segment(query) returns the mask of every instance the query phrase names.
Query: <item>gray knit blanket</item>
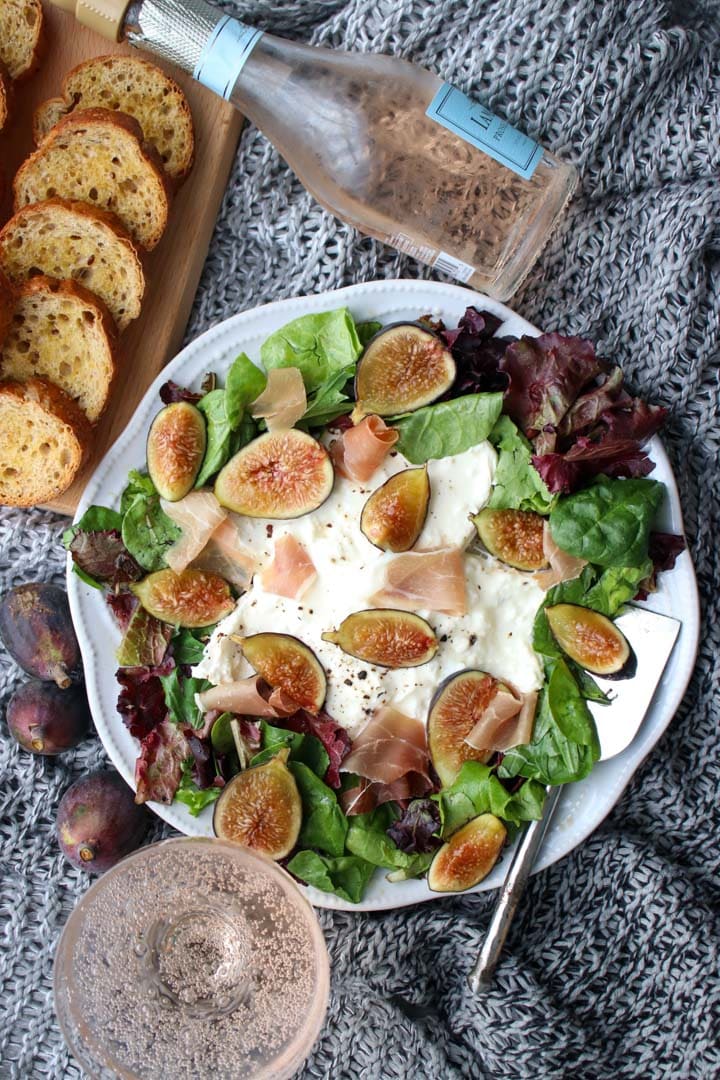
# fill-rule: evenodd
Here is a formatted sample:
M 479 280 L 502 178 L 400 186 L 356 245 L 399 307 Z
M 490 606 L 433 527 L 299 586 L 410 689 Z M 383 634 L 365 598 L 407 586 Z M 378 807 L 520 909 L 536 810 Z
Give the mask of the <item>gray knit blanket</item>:
M 483 100 L 580 169 L 583 182 L 568 214 L 512 305 L 539 327 L 586 335 L 623 368 L 639 392 L 671 409 L 665 438 L 679 482 L 690 548 L 698 570 L 705 619 L 698 664 L 685 700 L 670 728 L 602 826 L 569 856 L 533 879 L 492 990 L 482 998 L 469 995 L 465 978 L 489 920 L 494 895 L 459 896 L 379 915 L 321 912 L 332 964 L 332 997 L 326 1023 L 303 1078 L 508 1078 L 712 1078 L 720 1074 L 718 952 L 720 619 L 718 557 L 720 509 L 720 6 L 716 0 L 513 0 L 249 0 L 234 7 L 249 21 L 283 35 L 336 48 L 390 52 L 416 60 Z M 59 932 L 89 880 L 64 861 L 54 837 L 58 798 L 73 780 L 106 757 L 95 740 L 55 760 L 18 751 L 0 720 L 0 986 L 0 1078 L 78 1077 L 82 1074 L 65 1049 L 54 1018 L 51 985 L 52 956 Z M 429 276 L 432 272 L 357 233 L 319 209 L 264 137 L 245 127 L 187 333 L 188 339 L 237 311 L 268 301 L 378 278 Z M 44 512 L 0 511 L 0 590 L 30 580 L 63 578 L 62 519 Z M 0 690 L 4 702 L 21 675 L 5 654 L 0 656 Z

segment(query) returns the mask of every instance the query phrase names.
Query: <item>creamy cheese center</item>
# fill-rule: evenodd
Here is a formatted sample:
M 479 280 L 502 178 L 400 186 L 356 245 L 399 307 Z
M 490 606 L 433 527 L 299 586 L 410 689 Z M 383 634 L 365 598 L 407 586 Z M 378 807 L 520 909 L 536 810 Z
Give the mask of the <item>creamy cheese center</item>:
M 541 667 L 531 644 L 533 619 L 544 595 L 530 575 L 517 572 L 488 557 L 471 554 L 464 556 L 469 610 L 462 618 L 420 611 L 436 632 L 441 644 L 433 660 L 419 667 L 393 670 L 378 668 L 345 654 L 338 646 L 321 640 L 322 632 L 336 629 L 347 615 L 370 606 L 369 597 L 381 586 L 387 561 L 392 558 L 369 543 L 360 531 L 360 515 L 368 496 L 389 477 L 410 465 L 399 453 L 392 453 L 365 486 L 338 476 L 328 501 L 312 513 L 291 521 L 237 518 L 241 539 L 257 557 L 259 570 L 272 558 L 275 540 L 290 532 L 311 556 L 319 577 L 298 601 L 264 592 L 257 573 L 249 590 L 241 596 L 233 612 L 217 626 L 194 673 L 219 685 L 254 673 L 230 635 L 244 636 L 268 630 L 296 636 L 314 650 L 328 676 L 327 712 L 354 737 L 379 705 L 390 703 L 408 715 L 425 720 L 433 693 L 445 677 L 464 668 L 480 668 L 526 692 L 541 687 Z M 476 533 L 469 516 L 478 512 L 489 499 L 497 458 L 487 441 L 459 455 L 428 462 L 431 493 L 427 519 L 415 549 L 426 550 L 448 546 L 466 548 Z

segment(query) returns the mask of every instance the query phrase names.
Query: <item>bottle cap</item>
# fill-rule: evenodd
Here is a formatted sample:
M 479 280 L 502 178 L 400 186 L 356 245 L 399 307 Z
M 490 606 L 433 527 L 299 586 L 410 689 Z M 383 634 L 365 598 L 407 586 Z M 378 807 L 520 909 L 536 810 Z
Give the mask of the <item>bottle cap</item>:
M 120 41 L 122 37 L 122 28 L 125 16 L 130 0 L 50 0 L 53 5 L 64 10 L 73 12 L 80 23 L 104 37 L 114 41 Z

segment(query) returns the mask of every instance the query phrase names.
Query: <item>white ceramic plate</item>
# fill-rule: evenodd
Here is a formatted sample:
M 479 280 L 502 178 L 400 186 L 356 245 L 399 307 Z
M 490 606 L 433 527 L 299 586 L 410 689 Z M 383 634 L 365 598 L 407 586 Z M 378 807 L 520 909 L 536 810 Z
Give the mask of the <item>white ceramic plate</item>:
M 154 381 L 122 436 L 105 456 L 86 487 L 77 516 L 93 503 L 116 507 L 131 467 L 144 468 L 146 436 L 152 419 L 160 407 L 158 389 L 168 378 L 198 388 L 204 373 L 214 371 L 222 376 L 240 350 L 257 359 L 262 341 L 271 333 L 296 316 L 347 305 L 357 320 L 376 319 L 386 323 L 430 313 L 454 327 L 469 303 L 493 312 L 503 319 L 504 333 L 537 335 L 539 331 L 505 306 L 458 286 L 416 280 L 387 280 L 355 285 L 333 292 L 280 301 L 239 314 L 213 327 L 185 348 Z M 681 634 L 644 722 L 630 747 L 614 759 L 598 764 L 586 780 L 566 787 L 535 866 L 536 872 L 561 858 L 587 837 L 616 803 L 632 775 L 667 727 L 681 700 L 692 671 L 698 643 L 699 609 L 696 581 L 689 554 L 683 552 L 673 572 L 661 576 L 661 586 L 650 602 L 653 609 L 682 619 Z M 98 592 L 87 586 L 71 570 L 69 559 L 67 576 L 71 610 L 82 649 L 88 694 L 97 730 L 113 763 L 131 785 L 138 745 L 126 730 L 116 709 L 117 694 L 115 651 L 120 634 Z M 330 894 L 308 888 L 308 896 L 316 906 L 353 910 L 383 910 L 438 898 L 422 880 L 390 884 L 378 870 L 361 905 L 351 905 Z M 664 482 L 669 492 L 662 523 L 664 530 L 682 533 L 682 518 L 677 489 L 669 461 L 658 438 L 650 446 L 656 466 L 653 477 Z M 180 832 L 190 835 L 212 835 L 211 809 L 194 819 L 182 804 L 166 806 L 150 802 L 151 808 Z M 478 891 L 496 888 L 503 879 L 507 856 L 478 887 Z

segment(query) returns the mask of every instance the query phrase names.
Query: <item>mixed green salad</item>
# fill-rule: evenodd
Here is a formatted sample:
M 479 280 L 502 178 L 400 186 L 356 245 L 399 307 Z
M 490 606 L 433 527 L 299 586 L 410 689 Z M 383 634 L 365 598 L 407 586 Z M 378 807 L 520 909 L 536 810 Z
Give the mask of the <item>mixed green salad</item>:
M 502 335 L 500 319 L 470 306 L 455 329 L 427 317 L 391 326 L 355 321 L 346 308 L 299 317 L 270 335 L 260 348 L 259 365 L 242 352 L 222 377 L 210 372 L 197 391 L 168 382 L 161 388 L 162 409 L 151 425 L 145 468 L 132 470 L 117 507 L 91 506 L 63 536 L 76 574 L 103 593 L 122 633 L 117 653 L 118 711 L 137 741 L 136 801 L 182 802 L 194 816 L 213 806 L 216 832 L 263 850 L 305 883 L 358 904 L 378 867 L 393 881 L 427 875 L 430 888 L 450 892 L 473 886 L 487 874 L 518 826 L 541 816 L 546 787 L 585 778 L 601 753 L 589 702 L 609 703 L 593 676 L 632 677 L 632 653 L 613 621 L 629 601 L 644 598 L 683 548 L 683 539 L 652 529 L 666 492 L 643 445 L 663 424 L 666 412 L 629 394 L 619 367 L 599 358 L 589 340 L 553 333 L 517 339 Z M 369 483 L 372 514 L 363 512 L 363 533 L 396 560 L 442 555 L 445 562 L 426 566 L 437 593 L 422 592 L 396 610 L 377 605 L 383 636 L 373 638 L 371 620 L 332 639 L 350 655 L 384 667 L 412 667 L 444 647 L 432 628 L 432 610 L 450 612 L 451 554 L 414 549 L 427 509 L 427 462 L 461 454 L 487 440 L 498 453 L 491 494 L 475 520 L 478 546 L 492 559 L 543 582 L 545 597 L 535 617 L 531 644 L 542 662 L 543 684 L 537 695 L 522 694 L 489 672 L 462 669 L 438 688 L 429 716 L 410 718 L 382 708 L 355 739 L 323 707 L 328 676 L 308 645 L 277 627 L 238 642 L 255 673 L 225 690 L 194 674 L 217 622 L 229 614 L 259 568 L 228 528 L 245 514 L 276 523 L 314 512 L 340 476 Z M 284 596 L 300 596 L 314 572 L 308 553 L 294 549 L 282 568 Z M 388 452 L 401 455 L 409 467 L 392 477 L 392 491 L 364 475 Z

